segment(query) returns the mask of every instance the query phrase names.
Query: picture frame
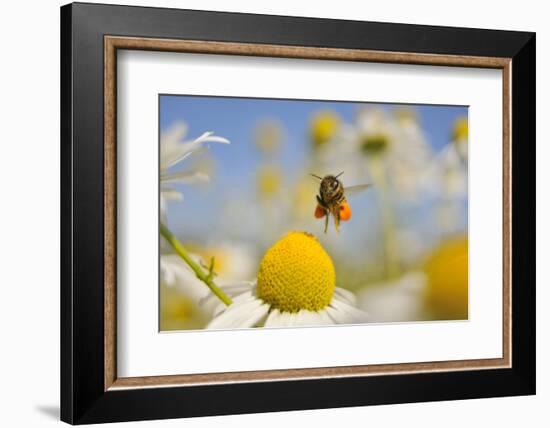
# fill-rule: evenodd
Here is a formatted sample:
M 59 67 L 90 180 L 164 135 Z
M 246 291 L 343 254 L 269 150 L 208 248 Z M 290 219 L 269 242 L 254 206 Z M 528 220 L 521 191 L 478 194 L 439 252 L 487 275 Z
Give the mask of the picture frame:
M 535 394 L 535 33 L 214 12 L 74 3 L 61 7 L 61 420 L 76 424 L 370 405 Z M 503 260 L 502 357 L 495 359 L 457 360 L 374 365 L 344 366 L 122 378 L 117 376 L 117 299 L 116 290 L 117 260 L 117 150 L 117 50 L 132 50 L 400 64 L 502 69 L 503 183 Z

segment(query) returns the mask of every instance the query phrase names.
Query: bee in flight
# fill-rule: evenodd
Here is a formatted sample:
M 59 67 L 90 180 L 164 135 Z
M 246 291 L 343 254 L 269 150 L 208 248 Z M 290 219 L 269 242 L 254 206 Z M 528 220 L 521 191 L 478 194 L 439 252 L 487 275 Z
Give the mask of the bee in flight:
M 320 186 L 319 193 L 316 197 L 317 201 L 317 206 L 315 210 L 315 218 L 319 219 L 325 217 L 325 222 L 324 233 L 327 233 L 329 218 L 331 214 L 334 219 L 334 224 L 337 232 L 339 232 L 340 221 L 346 221 L 350 220 L 352 213 L 351 209 L 347 201 L 346 196 L 365 190 L 371 185 L 369 184 L 356 185 L 344 188 L 343 184 L 338 178 L 344 173 L 342 172 L 335 176 L 329 174 L 323 178 L 314 174 L 309 174 L 320 181 Z

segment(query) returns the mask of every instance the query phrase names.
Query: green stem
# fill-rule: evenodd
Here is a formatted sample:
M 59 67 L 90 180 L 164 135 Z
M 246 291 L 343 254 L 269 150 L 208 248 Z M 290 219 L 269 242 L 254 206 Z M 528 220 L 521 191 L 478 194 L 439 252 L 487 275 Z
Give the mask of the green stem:
M 202 269 L 189 255 L 187 251 L 168 228 L 162 224 L 160 224 L 160 234 L 168 241 L 175 251 L 194 272 L 198 279 L 202 281 L 224 304 L 228 306 L 232 304 L 232 300 L 213 282 L 213 268 L 210 273 L 206 274 Z
M 389 190 L 384 163 L 382 158 L 376 156 L 370 159 L 370 169 L 376 184 L 379 188 L 378 196 L 379 194 L 380 211 L 382 219 L 382 223 L 384 240 L 384 249 L 386 274 L 388 278 L 396 278 L 399 274 L 398 252 L 394 226 L 393 210 L 389 198 Z

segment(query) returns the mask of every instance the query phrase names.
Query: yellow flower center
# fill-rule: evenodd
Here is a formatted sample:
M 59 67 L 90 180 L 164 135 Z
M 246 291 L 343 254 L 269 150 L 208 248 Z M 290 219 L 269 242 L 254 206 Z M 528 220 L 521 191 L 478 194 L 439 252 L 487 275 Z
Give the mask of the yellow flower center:
M 282 181 L 280 171 L 276 167 L 268 166 L 264 166 L 258 173 L 258 189 L 261 196 L 265 197 L 269 197 L 274 195 L 281 189 L 282 185 Z
M 340 119 L 336 113 L 326 110 L 328 111 L 322 111 L 316 114 L 311 123 L 311 139 L 315 147 L 316 146 L 321 146 L 327 143 L 334 137 L 340 126 Z
M 268 249 L 261 262 L 258 275 L 257 290 L 258 296 L 263 300 L 283 312 L 297 312 L 303 309 L 317 311 L 324 308 L 330 303 L 335 287 L 335 270 L 331 259 L 319 242 L 313 235 L 303 232 L 291 232 Z
M 366 154 L 379 154 L 384 152 L 388 146 L 390 141 L 387 135 L 381 134 L 376 134 L 372 135 L 367 135 L 362 138 L 360 144 L 362 151 Z

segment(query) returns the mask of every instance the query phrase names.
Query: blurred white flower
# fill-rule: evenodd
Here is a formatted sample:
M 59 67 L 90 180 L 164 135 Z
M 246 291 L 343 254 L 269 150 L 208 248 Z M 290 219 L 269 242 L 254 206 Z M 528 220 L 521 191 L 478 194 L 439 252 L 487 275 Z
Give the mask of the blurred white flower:
M 403 109 L 396 111 L 393 115 L 388 111 L 371 107 L 365 107 L 358 111 L 356 118 L 354 139 L 358 150 L 364 154 L 369 162 L 369 171 L 375 181 L 387 180 L 392 189 L 402 197 L 412 199 L 416 198 L 421 189 L 423 174 L 433 156 L 431 148 L 427 141 L 419 123 L 412 110 Z M 384 172 L 378 170 L 381 163 L 383 166 Z M 382 179 L 381 174 L 385 174 Z
M 436 156 L 425 174 L 425 179 L 431 192 L 443 199 L 466 199 L 468 190 L 468 122 L 467 118 L 460 118 L 455 122 L 451 140 Z
M 214 269 L 217 275 L 217 281 L 221 287 L 225 282 L 248 280 L 254 276 L 257 265 L 257 257 L 252 247 L 240 242 L 232 242 L 222 242 L 211 248 L 205 250 L 209 257 L 215 257 L 215 264 Z
M 161 282 L 168 287 L 173 288 L 196 304 L 202 301 L 201 309 L 210 316 L 219 301 L 202 281 L 198 279 L 195 273 L 177 254 L 162 254 L 160 258 L 160 268 Z M 255 257 L 251 249 L 244 244 L 234 243 L 223 243 L 214 248 L 206 249 L 203 255 L 215 258 L 214 268 L 216 284 L 225 291 L 225 286 L 234 287 L 239 281 L 250 279 L 254 274 L 256 267 Z M 207 266 L 207 261 L 199 255 L 191 253 L 189 255 L 199 266 Z M 209 296 L 213 296 L 212 302 L 204 305 L 204 299 Z
M 161 281 L 167 286 L 177 288 L 183 294 L 196 303 L 197 303 L 203 298 L 207 296 L 210 292 L 206 285 L 196 277 L 196 275 L 178 255 L 174 254 L 162 254 L 160 258 L 160 275 Z M 196 255 L 190 254 L 190 256 L 195 262 L 199 264 L 203 263 L 201 258 Z
M 195 328 L 203 328 L 211 318 L 212 313 L 211 309 L 200 304 L 201 300 L 209 293 L 209 289 L 196 276 L 188 267 L 178 255 L 163 254 L 160 258 L 160 329 L 165 330 L 185 330 Z M 200 259 L 196 256 L 190 255 L 197 263 Z
M 204 182 L 208 180 L 208 176 L 201 172 L 177 171 L 168 172 L 170 169 L 187 158 L 193 153 L 202 149 L 206 143 L 213 142 L 229 144 L 229 141 L 223 137 L 217 136 L 212 132 L 206 132 L 194 140 L 184 141 L 187 131 L 187 125 L 182 122 L 177 122 L 166 131 L 161 134 L 160 141 L 160 180 L 161 184 L 160 199 L 161 212 L 164 213 L 166 208 L 166 202 L 170 200 L 180 200 L 184 197 L 180 192 L 169 186 L 178 183 L 187 184 L 199 182 Z
M 464 229 L 464 219 L 465 205 L 468 199 L 468 125 L 467 118 L 462 118 L 456 121 L 451 140 L 437 155 L 425 173 L 424 178 L 425 186 L 431 196 L 436 201 L 435 210 L 436 219 L 441 232 L 445 234 L 451 234 Z
M 425 274 L 421 272 L 410 272 L 395 280 L 371 285 L 364 288 L 357 293 L 358 304 L 359 308 L 368 312 L 370 320 L 374 322 L 400 322 L 420 320 L 425 318 L 423 307 L 423 299 L 427 282 Z
M 458 145 L 453 143 L 448 143 L 437 156 L 434 163 L 428 172 L 434 175 L 430 180 L 432 190 L 444 198 L 466 198 L 468 190 L 468 175 L 467 164 L 462 154 Z

